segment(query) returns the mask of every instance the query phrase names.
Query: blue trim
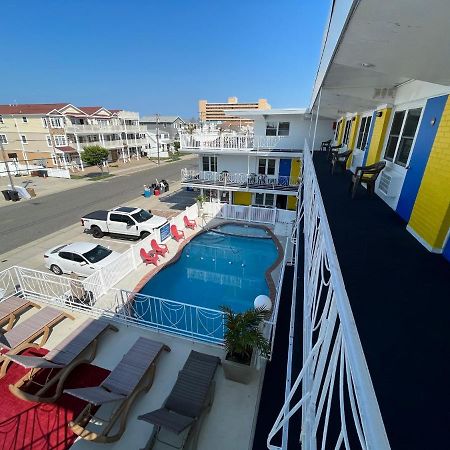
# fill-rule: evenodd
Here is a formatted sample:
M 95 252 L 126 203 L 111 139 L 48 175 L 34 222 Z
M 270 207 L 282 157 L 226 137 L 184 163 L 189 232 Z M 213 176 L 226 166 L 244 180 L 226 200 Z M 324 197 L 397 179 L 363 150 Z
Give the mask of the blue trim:
M 372 115 L 371 123 L 370 127 L 366 144 L 366 147 L 364 152 L 364 156 L 362 166 L 366 165 L 366 163 L 369 151 L 371 140 L 373 133 L 374 128 L 376 119 L 376 112 L 378 111 L 374 111 Z
M 443 255 L 446 260 L 450 262 L 450 237 L 449 239 L 448 237 L 447 242 L 443 250 Z
M 426 103 L 421 122 L 413 149 L 409 165 L 397 206 L 396 211 L 407 223 L 409 221 L 417 196 L 431 151 L 439 127 L 440 121 L 447 101 L 448 95 L 428 99 Z M 434 125 L 430 125 L 433 119 L 435 119 Z

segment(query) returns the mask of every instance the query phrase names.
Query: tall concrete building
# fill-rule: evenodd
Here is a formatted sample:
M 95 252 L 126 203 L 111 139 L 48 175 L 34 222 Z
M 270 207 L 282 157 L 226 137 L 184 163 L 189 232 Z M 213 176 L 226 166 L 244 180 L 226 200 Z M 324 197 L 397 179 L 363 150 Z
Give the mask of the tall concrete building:
M 267 101 L 267 99 L 260 99 L 256 102 L 250 103 L 239 103 L 237 97 L 229 97 L 227 103 L 210 103 L 206 100 L 199 100 L 199 118 L 201 122 L 210 121 L 219 121 L 226 122 L 231 124 L 236 123 L 251 123 L 254 121 L 247 119 L 243 119 L 242 117 L 226 115 L 224 111 L 243 110 L 267 110 L 271 109 L 271 105 Z

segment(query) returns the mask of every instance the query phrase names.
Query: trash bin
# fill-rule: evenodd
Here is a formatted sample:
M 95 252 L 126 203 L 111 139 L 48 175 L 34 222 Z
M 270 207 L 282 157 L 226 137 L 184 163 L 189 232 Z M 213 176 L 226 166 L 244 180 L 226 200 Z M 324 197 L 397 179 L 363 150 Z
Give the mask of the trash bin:
M 4 198 L 6 201 L 10 201 L 11 200 L 10 191 L 8 190 L 3 190 L 2 193 L 4 197 Z
M 12 201 L 15 202 L 20 200 L 19 193 L 17 191 L 13 190 L 9 190 L 9 195 Z
M 157 189 L 154 190 L 154 195 L 157 196 L 159 196 L 160 195 L 160 191 Z
M 149 189 L 144 189 L 144 197 L 146 198 L 150 198 L 151 196 L 151 190 Z

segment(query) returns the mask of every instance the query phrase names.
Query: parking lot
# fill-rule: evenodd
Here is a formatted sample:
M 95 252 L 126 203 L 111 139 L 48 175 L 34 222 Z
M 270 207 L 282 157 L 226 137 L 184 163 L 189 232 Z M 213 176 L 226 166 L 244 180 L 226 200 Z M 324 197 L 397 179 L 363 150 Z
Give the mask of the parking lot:
M 45 267 L 44 263 L 43 254 L 49 249 L 59 245 L 77 242 L 90 242 L 102 245 L 118 252 L 123 252 L 136 243 L 135 240 L 111 236 L 107 235 L 100 239 L 94 238 L 89 232 L 85 232 L 80 222 L 79 222 L 61 230 L 0 255 L 0 271 L 12 266 L 17 265 L 42 271 L 49 272 Z M 133 200 L 116 206 L 129 206 L 138 207 L 149 210 L 154 214 L 165 217 L 170 218 L 176 215 L 187 207 L 195 203 L 195 198 L 198 194 L 194 192 L 185 191 L 175 184 L 173 190 L 158 197 L 154 196 L 147 198 L 141 196 Z

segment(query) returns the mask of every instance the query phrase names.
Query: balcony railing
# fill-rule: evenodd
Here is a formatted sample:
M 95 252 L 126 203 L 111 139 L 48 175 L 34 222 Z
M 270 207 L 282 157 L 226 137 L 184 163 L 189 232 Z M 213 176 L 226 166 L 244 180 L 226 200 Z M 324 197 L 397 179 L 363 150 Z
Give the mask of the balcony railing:
M 65 127 L 66 132 L 69 133 L 86 134 L 91 133 L 95 134 L 99 133 L 102 134 L 111 133 L 134 132 L 143 132 L 139 126 L 135 126 L 129 125 L 125 126 L 124 124 L 91 124 L 87 125 L 69 125 Z
M 181 182 L 194 185 L 198 185 L 228 187 L 236 187 L 250 189 L 297 190 L 299 183 L 299 177 L 254 174 L 242 173 L 238 173 L 202 171 L 194 170 L 184 168 L 181 171 Z
M 294 242 L 300 244 L 301 238 L 304 245 L 296 245 L 294 282 L 292 289 L 292 300 L 288 358 L 285 402 L 267 439 L 269 450 L 287 449 L 288 425 L 297 426 L 299 419 L 290 420 L 298 410 L 301 416 L 300 448 L 309 450 L 313 449 L 352 448 L 390 450 L 389 444 L 376 396 L 342 276 L 308 144 L 305 143 L 302 190 L 303 196 L 298 216 L 303 219 L 302 228 L 299 219 L 296 224 Z M 292 350 L 295 342 L 301 342 L 303 347 L 303 361 L 301 370 L 295 378 L 292 372 Z M 302 337 L 295 335 L 296 308 L 301 308 L 299 298 L 303 303 Z M 281 447 L 273 442 L 276 433 L 282 433 L 283 438 Z M 303 292 L 296 292 L 299 277 L 304 281 Z M 298 256 L 303 247 L 304 258 Z
M 255 136 L 252 134 L 219 134 L 211 133 L 180 133 L 180 149 L 190 151 L 196 150 L 215 151 L 225 150 L 232 151 L 249 151 L 269 149 L 275 148 L 281 141 L 283 137 L 275 136 Z

